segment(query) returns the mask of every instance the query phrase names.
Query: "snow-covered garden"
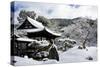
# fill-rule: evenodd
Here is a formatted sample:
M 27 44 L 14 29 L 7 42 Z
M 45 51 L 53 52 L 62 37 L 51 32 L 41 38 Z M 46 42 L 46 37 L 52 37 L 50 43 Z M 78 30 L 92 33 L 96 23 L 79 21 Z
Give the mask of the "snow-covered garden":
M 28 65 L 45 64 L 52 64 L 57 63 L 55 64 L 62 63 L 66 63 L 81 62 L 96 61 L 97 59 L 97 19 L 92 19 L 85 17 L 77 17 L 72 19 L 64 18 L 53 18 L 51 19 L 37 14 L 33 11 L 20 10 L 19 15 L 17 18 L 19 23 L 17 24 L 12 24 L 11 41 L 11 62 L 12 64 L 17 66 Z M 14 30 L 13 28 L 14 25 Z
M 78 46 L 76 46 L 72 48 L 67 51 L 63 52 L 59 51 L 59 58 L 60 60 L 59 61 L 53 60 L 46 58 L 45 58 L 41 61 L 34 60 L 31 58 L 26 57 L 28 56 L 24 56 L 24 58 L 16 56 L 14 56 L 14 61 L 15 61 L 14 65 L 18 65 L 16 66 L 23 65 L 28 65 L 41 64 L 48 64 L 61 63 L 67 63 L 65 62 L 69 63 L 70 61 L 70 63 L 77 62 L 81 62 L 92 61 L 96 61 L 97 59 L 97 48 L 95 47 L 88 47 L 85 49 L 78 49 Z

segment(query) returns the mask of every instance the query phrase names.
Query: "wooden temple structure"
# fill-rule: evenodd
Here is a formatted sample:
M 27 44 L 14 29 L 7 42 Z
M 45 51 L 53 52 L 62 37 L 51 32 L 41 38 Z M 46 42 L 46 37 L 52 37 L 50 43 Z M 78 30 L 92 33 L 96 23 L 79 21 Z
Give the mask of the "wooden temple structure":
M 55 37 L 60 37 L 61 35 L 62 34 L 58 34 L 54 32 L 47 28 L 48 27 L 43 26 L 43 24 L 29 17 L 27 17 L 27 18 L 23 23 L 19 24 L 19 25 L 16 30 L 22 31 L 28 33 L 24 36 L 26 37 L 20 37 L 18 36 L 17 38 L 15 33 L 14 36 L 11 37 L 13 37 L 14 41 L 12 39 L 12 45 L 15 45 L 11 47 L 12 51 L 12 55 L 14 55 L 22 56 L 28 53 L 26 53 L 26 52 L 28 48 L 27 48 L 29 43 L 35 42 L 36 39 L 38 41 L 44 39 L 50 41 L 51 43 L 51 40 L 57 38 Z M 51 46 L 45 46 L 47 47 L 43 47 L 45 48 L 49 49 L 48 48 Z M 19 50 L 17 53 L 16 50 Z M 14 38 L 15 36 L 16 38 L 15 40 Z M 14 53 L 15 50 L 15 54 Z
M 61 34 L 56 33 L 52 31 L 46 27 L 42 25 L 43 24 L 35 20 L 30 18 L 31 17 L 26 17 L 28 18 L 24 21 L 26 22 L 24 22 L 18 26 L 17 30 L 20 30 L 28 33 L 27 34 L 26 36 L 30 37 L 28 38 L 33 38 L 33 39 L 37 37 L 41 37 L 39 38 L 43 37 L 47 39 L 47 40 L 51 39 L 55 39 L 57 37 L 61 36 Z

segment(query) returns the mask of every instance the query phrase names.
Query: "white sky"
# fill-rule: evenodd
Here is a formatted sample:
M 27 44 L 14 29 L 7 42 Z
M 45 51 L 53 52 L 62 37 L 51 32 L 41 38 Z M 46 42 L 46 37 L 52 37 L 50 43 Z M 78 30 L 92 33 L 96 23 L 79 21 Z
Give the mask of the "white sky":
M 15 7 L 17 7 L 17 10 L 15 12 L 15 22 L 18 22 L 16 18 L 18 15 L 20 11 L 20 10 L 25 9 L 23 10 L 34 11 L 39 15 L 40 15 L 44 16 L 48 18 L 63 18 L 70 19 L 78 17 L 86 17 L 94 19 L 96 19 L 98 15 L 97 14 L 97 10 L 98 12 L 97 6 L 87 6 L 83 5 L 79 6 L 81 5 L 66 4 L 57 4 L 43 3 L 38 3 L 34 2 L 36 3 L 28 2 L 15 2 Z

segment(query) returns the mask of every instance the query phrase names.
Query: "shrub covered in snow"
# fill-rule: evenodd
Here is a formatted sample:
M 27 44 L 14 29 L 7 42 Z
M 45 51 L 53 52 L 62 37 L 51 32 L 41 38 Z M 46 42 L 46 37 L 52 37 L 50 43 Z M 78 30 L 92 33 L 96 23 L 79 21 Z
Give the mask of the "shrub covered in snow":
M 57 44 L 58 50 L 60 50 L 65 51 L 69 49 L 70 48 L 74 47 L 76 43 L 76 41 L 72 39 L 68 38 L 59 38 L 57 42 L 60 44 L 58 46 Z

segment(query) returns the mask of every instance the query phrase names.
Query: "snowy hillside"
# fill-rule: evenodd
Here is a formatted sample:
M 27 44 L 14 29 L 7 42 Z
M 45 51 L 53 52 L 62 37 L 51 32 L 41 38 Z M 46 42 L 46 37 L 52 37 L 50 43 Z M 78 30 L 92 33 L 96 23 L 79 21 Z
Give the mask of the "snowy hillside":
M 78 49 L 78 46 L 74 46 L 76 47 L 72 48 L 69 50 L 65 52 L 59 52 L 60 61 L 52 60 L 50 60 L 46 58 L 43 59 L 43 61 L 38 61 L 34 60 L 31 58 L 29 58 L 26 56 L 23 58 L 16 56 L 15 55 L 15 60 L 13 61 L 17 61 L 15 63 L 15 65 L 19 66 L 20 65 L 27 65 L 40 64 L 51 64 L 58 63 L 62 63 L 69 62 L 67 63 L 72 62 L 80 62 L 85 61 L 83 62 L 88 61 L 96 61 L 97 59 L 97 48 L 95 47 L 87 47 L 87 49 Z M 93 58 L 91 59 L 88 58 Z

